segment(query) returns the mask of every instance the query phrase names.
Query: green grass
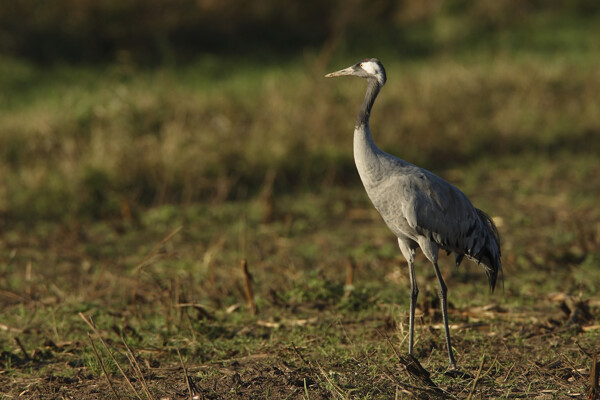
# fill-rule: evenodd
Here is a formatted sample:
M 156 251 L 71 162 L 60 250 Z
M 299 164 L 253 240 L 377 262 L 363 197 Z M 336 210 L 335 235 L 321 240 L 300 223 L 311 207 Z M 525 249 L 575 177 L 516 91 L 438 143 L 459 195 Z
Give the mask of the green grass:
M 94 398 L 112 396 L 87 338 L 90 330 L 78 313 L 92 318 L 100 334 L 130 376 L 134 376 L 121 336 L 132 346 L 153 396 L 182 398 L 188 395 L 178 350 L 199 393 L 206 398 L 406 398 L 418 383 L 395 353 L 405 355 L 409 278 L 395 241 L 363 193 L 352 159 L 352 127 L 365 85 L 357 79 L 327 80 L 311 55 L 299 60 L 266 64 L 207 58 L 185 66 L 144 70 L 128 64 L 93 67 L 58 66 L 45 69 L 7 58 L 0 65 L 0 219 L 0 330 L 0 384 L 8 396 Z M 600 144 L 599 56 L 588 47 L 557 53 L 510 45 L 494 50 L 480 49 L 411 60 L 379 53 L 390 78 L 374 109 L 372 127 L 376 142 L 387 151 L 426 167 L 454 183 L 496 220 L 501 234 L 505 283 L 491 295 L 480 267 L 468 262 L 456 270 L 451 259 L 442 257 L 442 269 L 448 285 L 453 339 L 459 366 L 470 375 L 448 376 L 433 270 L 421 255 L 417 260 L 420 292 L 416 355 L 439 387 L 456 398 L 467 398 L 485 356 L 473 397 L 501 398 L 533 396 L 586 398 L 591 354 L 597 351 L 600 303 L 597 278 L 600 267 L 599 154 Z M 91 335 L 120 395 L 136 398 L 95 335 Z M 248 259 L 258 314 L 253 316 L 246 308 L 240 259 Z M 344 290 L 348 264 L 356 265 L 352 292 Z M 585 317 L 568 324 L 574 309 Z M 332 70 L 355 61 L 344 58 Z M 577 28 L 566 32 L 584 40 Z

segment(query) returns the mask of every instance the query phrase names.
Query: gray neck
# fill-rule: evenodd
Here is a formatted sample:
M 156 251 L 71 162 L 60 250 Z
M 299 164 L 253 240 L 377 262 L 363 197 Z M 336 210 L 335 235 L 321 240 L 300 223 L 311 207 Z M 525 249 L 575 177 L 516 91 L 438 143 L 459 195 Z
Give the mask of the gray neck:
M 377 96 L 381 88 L 381 86 L 377 80 L 373 78 L 367 78 L 367 89 L 366 93 L 365 98 L 362 105 L 357 117 L 355 126 L 358 127 L 368 125 L 371 111 L 372 107 Z
M 357 117 L 354 133 L 354 157 L 357 168 L 362 181 L 370 196 L 370 188 L 377 185 L 383 178 L 380 162 L 378 155 L 382 153 L 380 149 L 375 144 L 371 135 L 369 124 L 370 113 L 374 102 L 381 88 L 381 86 L 376 79 L 367 79 L 367 90 L 365 98 Z

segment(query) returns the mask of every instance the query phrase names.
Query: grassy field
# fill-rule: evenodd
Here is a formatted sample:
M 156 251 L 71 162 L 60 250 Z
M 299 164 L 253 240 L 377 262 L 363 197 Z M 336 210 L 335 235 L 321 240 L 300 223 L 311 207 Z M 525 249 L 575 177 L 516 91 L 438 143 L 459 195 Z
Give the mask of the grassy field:
M 481 268 L 468 262 L 456 270 L 451 258 L 442 257 L 441 264 L 449 289 L 451 327 L 460 374 L 448 374 L 434 270 L 420 254 L 416 262 L 420 292 L 415 354 L 434 382 L 413 371 L 407 358 L 408 271 L 393 238 L 365 196 L 352 160 L 352 128 L 365 86 L 359 79 L 324 80 L 324 73 L 350 65 L 356 59 L 339 56 L 325 66 L 312 54 L 279 62 L 205 57 L 185 66 L 145 69 L 126 61 L 100 67 L 59 65 L 47 69 L 7 57 L 0 62 L 0 326 L 0 398 L 183 398 L 280 399 L 496 398 L 587 399 L 590 395 L 590 370 L 600 342 L 600 207 L 600 56 L 585 31 L 557 31 L 558 49 L 531 39 L 539 51 L 520 47 L 511 35 L 497 38 L 508 46 L 412 59 L 383 54 L 359 54 L 381 58 L 389 78 L 371 117 L 375 140 L 382 149 L 427 168 L 459 186 L 475 204 L 495 218 L 502 237 L 505 284 L 491 295 Z M 256 312 L 247 304 L 246 283 L 252 289 Z M 251 278 L 244 274 L 241 263 L 245 258 Z M 560 46 L 562 38 L 581 47 Z

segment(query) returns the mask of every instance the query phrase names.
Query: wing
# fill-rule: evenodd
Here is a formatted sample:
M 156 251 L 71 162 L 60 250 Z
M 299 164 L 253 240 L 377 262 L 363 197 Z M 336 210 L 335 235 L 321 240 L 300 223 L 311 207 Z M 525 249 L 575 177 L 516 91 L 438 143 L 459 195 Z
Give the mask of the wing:
M 427 238 L 440 248 L 455 253 L 457 265 L 462 260 L 463 255 L 483 265 L 492 291 L 495 285 L 498 272 L 502 272 L 499 234 L 491 218 L 473 206 L 469 199 L 457 188 L 443 179 L 428 171 L 410 164 L 389 158 L 389 162 L 393 164 L 393 168 L 387 169 L 395 172 L 390 178 L 388 189 L 395 200 L 387 199 L 391 203 L 395 204 L 391 207 L 380 207 L 388 213 L 382 215 L 392 230 L 414 239 L 416 235 Z M 399 212 L 402 218 L 392 218 L 390 211 Z
M 433 241 L 445 250 L 457 251 L 471 254 L 474 245 L 472 235 L 479 227 L 481 223 L 475 208 L 467 197 L 456 187 L 430 172 L 416 167 L 411 173 L 400 178 L 402 182 L 403 212 L 408 223 L 417 233 L 426 237 Z

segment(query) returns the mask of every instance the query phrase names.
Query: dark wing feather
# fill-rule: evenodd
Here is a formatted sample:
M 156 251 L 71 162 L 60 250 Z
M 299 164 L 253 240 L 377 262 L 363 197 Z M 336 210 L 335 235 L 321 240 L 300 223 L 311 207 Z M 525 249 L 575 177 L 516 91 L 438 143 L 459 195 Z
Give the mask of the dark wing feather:
M 404 212 L 409 225 L 419 233 L 435 243 L 441 248 L 455 253 L 457 267 L 465 256 L 483 265 L 492 290 L 495 286 L 497 275 L 501 271 L 499 234 L 491 218 L 479 209 L 475 208 L 467 197 L 456 187 L 439 177 L 423 169 L 419 169 L 412 174 L 404 176 L 403 183 L 405 202 Z

